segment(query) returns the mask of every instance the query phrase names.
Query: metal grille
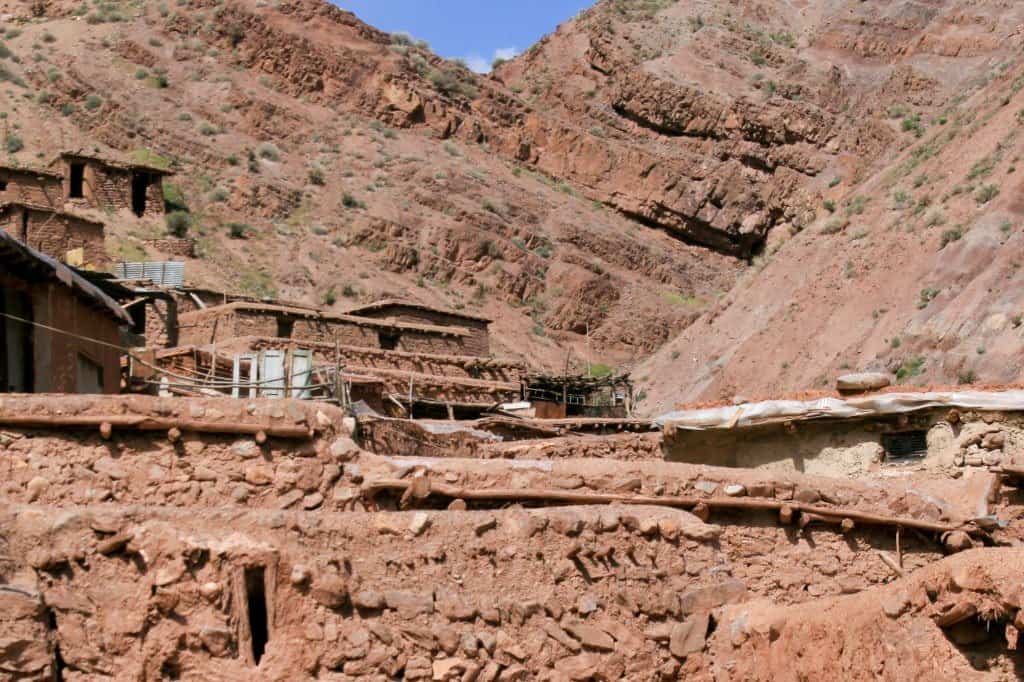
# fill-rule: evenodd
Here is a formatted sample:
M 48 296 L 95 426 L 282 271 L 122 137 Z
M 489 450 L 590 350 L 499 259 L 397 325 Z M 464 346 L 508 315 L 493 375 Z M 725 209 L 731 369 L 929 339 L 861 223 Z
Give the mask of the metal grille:
M 901 461 L 924 458 L 927 454 L 927 442 L 926 431 L 922 430 L 883 434 L 881 438 L 881 442 L 886 454 L 887 461 Z
M 149 280 L 158 286 L 177 287 L 183 284 L 184 262 L 175 261 L 167 262 L 124 262 L 116 264 L 114 268 L 114 273 L 119 279 L 140 280 Z

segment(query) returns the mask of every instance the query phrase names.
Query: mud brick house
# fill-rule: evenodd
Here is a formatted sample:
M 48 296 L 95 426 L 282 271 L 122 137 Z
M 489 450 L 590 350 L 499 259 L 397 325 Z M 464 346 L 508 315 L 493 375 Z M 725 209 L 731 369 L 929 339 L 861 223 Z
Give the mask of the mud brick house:
M 0 392 L 77 393 L 117 393 L 120 387 L 120 329 L 133 321 L 118 304 L 71 268 L 19 241 L 7 233 L 0 230 Z
M 22 202 L 0 203 L 0 228 L 33 248 L 57 259 L 78 267 L 96 269 L 104 267 L 108 262 L 104 244 L 104 225 L 101 221 L 73 212 L 52 209 Z
M 357 347 L 423 353 L 462 355 L 480 355 L 480 344 L 473 339 L 473 333 L 464 327 L 442 326 L 407 323 L 342 314 L 335 314 L 304 308 L 239 301 L 179 315 L 179 343 L 201 345 L 220 343 L 242 336 L 253 336 L 335 343 Z
M 59 208 L 64 202 L 63 176 L 57 169 L 0 165 L 0 201 L 24 204 L 41 207 Z
M 440 326 L 462 327 L 470 332 L 465 345 L 472 355 L 485 356 L 490 354 L 489 335 L 489 326 L 492 322 L 490 318 L 430 306 L 413 302 L 386 299 L 348 310 L 346 314 L 370 318 L 391 320 L 396 322 Z
M 731 406 L 677 410 L 656 419 L 663 429 L 666 460 L 743 468 L 760 468 L 833 476 L 859 476 L 875 471 L 921 469 L 929 471 L 984 470 L 1017 461 L 1024 453 L 1024 391 L 944 391 L 911 390 L 845 398 L 822 398 L 811 401 L 778 399 Z
M 60 169 L 64 178 L 65 199 L 73 204 L 108 210 L 130 209 L 137 217 L 163 216 L 165 211 L 162 184 L 163 177 L 171 174 L 168 170 L 155 166 L 82 151 L 65 151 L 50 165 Z

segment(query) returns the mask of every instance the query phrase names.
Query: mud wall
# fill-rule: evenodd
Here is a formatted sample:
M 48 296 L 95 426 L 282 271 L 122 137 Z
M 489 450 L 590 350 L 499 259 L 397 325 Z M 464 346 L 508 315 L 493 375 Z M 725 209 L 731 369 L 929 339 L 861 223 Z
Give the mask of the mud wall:
M 985 467 L 1019 461 L 1024 455 L 1024 417 L 1012 414 L 936 410 L 898 418 L 869 420 L 795 422 L 788 426 L 769 426 L 738 430 L 677 431 L 666 436 L 664 449 L 666 460 L 685 462 L 705 462 L 711 465 L 784 471 L 789 470 L 831 476 L 858 476 L 893 462 L 883 446 L 883 435 L 914 432 L 924 432 L 927 448 L 925 457 L 898 462 L 932 470 L 950 470 L 960 467 Z
M 24 203 L 36 206 L 58 208 L 64 204 L 64 193 L 61 178 L 52 176 L 6 168 L 0 168 L 0 181 L 6 182 L 6 188 L 0 194 L 0 199 L 5 202 L 16 203 Z
M 333 344 L 336 338 L 341 345 L 375 349 L 381 349 L 381 332 L 395 338 L 395 350 L 420 354 L 471 355 L 466 346 L 466 333 L 450 333 L 389 325 L 375 322 L 361 323 L 356 319 L 340 319 L 310 318 L 285 314 L 275 311 L 235 309 L 229 311 L 199 311 L 180 314 L 181 327 L 180 342 L 186 345 L 204 345 L 223 342 L 240 337 L 280 337 L 285 330 L 279 326 L 279 320 L 291 324 L 290 339 Z
M 79 248 L 83 249 L 85 265 L 97 268 L 105 266 L 109 261 L 104 244 L 104 224 L 82 219 L 66 214 L 45 210 L 10 206 L 0 210 L 0 228 L 36 249 L 61 261 L 66 261 L 68 252 Z M 24 222 L 26 212 L 28 217 L 27 228 Z
M 467 354 L 483 356 L 489 355 L 490 351 L 489 332 L 489 323 L 482 321 L 449 314 L 442 312 L 397 305 L 376 310 L 372 309 L 358 312 L 359 316 L 380 319 L 391 319 L 401 322 L 439 326 L 451 326 L 462 327 L 471 333 L 466 341 Z
M 726 532 L 683 512 L 648 507 L 369 514 L 191 511 L 89 507 L 59 514 L 42 507 L 13 505 L 4 509 L 1 574 L 6 590 L 19 590 L 20 618 L 13 619 L 24 648 L 59 650 L 64 680 L 109 675 L 149 679 L 237 679 L 254 674 L 270 679 L 388 676 L 407 680 L 496 679 L 676 679 L 682 665 L 698 664 L 716 609 L 768 594 L 784 601 L 799 602 L 814 594 L 837 594 L 887 580 L 886 567 L 858 555 L 837 535 L 817 534 L 815 548 L 776 529 Z M 938 558 L 909 542 L 906 557 L 908 567 Z M 38 611 L 46 612 L 47 638 L 40 641 Z M 749 561 L 754 549 L 764 560 Z

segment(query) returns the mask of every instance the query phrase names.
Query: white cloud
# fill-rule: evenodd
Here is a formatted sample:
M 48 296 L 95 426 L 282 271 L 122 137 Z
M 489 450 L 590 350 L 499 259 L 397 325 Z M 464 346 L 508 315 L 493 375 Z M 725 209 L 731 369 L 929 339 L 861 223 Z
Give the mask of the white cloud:
M 464 61 L 470 70 L 481 74 L 488 73 L 491 69 L 491 65 L 485 58 L 478 55 L 471 55 L 473 56 L 466 57 Z
M 508 47 L 506 48 L 499 48 L 495 50 L 494 57 L 496 59 L 501 59 L 510 60 L 519 55 L 519 49 L 512 47 Z
M 488 73 L 492 70 L 492 64 L 495 59 L 509 60 L 515 57 L 519 54 L 518 48 L 510 47 L 505 48 L 499 48 L 494 51 L 493 57 L 489 60 L 479 55 L 472 55 L 465 58 L 466 65 L 473 71 L 481 74 Z

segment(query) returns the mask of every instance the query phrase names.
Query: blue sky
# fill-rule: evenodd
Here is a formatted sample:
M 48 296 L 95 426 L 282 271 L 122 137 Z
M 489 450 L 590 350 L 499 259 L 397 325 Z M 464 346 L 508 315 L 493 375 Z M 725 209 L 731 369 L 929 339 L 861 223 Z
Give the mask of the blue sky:
M 393 32 L 405 31 L 430 43 L 435 53 L 448 58 L 464 58 L 473 70 L 488 71 L 495 56 L 508 58 L 528 48 L 544 35 L 592 4 L 594 0 L 332 0 L 336 5 L 353 12 L 362 20 L 384 31 Z

